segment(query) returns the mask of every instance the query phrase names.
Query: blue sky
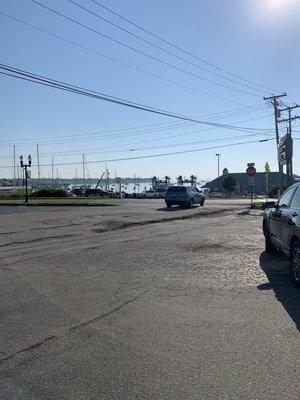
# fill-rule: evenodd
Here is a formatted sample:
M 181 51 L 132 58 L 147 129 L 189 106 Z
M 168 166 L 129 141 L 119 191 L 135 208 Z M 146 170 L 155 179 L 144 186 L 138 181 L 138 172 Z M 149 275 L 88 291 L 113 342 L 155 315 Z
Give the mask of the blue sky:
M 44 4 L 90 27 L 176 67 L 167 66 L 110 41 L 53 14 L 28 0 L 1 0 L 0 11 L 87 47 L 95 51 L 189 87 L 193 90 L 154 77 L 61 41 L 0 15 L 0 26 L 2 63 L 118 97 L 193 117 L 200 117 L 235 110 L 232 114 L 210 116 L 212 122 L 254 128 L 259 132 L 274 127 L 273 118 L 262 97 L 271 92 L 251 84 L 252 90 L 199 69 L 204 68 L 244 84 L 248 84 L 188 56 L 150 36 L 101 8 L 90 0 L 74 0 L 79 4 L 165 49 L 198 65 L 194 66 L 159 50 L 117 29 L 65 0 L 39 0 Z M 53 156 L 54 164 L 81 161 L 83 151 L 87 161 L 100 161 L 204 148 L 269 137 L 264 135 L 250 136 L 248 132 L 219 128 L 204 131 L 205 126 L 193 123 L 188 124 L 168 118 L 28 83 L 1 75 L 2 88 L 0 129 L 2 141 L 0 149 L 1 166 L 11 166 L 0 170 L 0 176 L 12 177 L 13 147 L 15 143 L 17 156 L 31 154 L 36 165 L 36 144 L 39 143 L 41 164 L 49 164 Z M 99 2 L 176 45 L 232 73 L 272 89 L 287 92 L 286 102 L 299 101 L 299 53 L 296 46 L 299 33 L 300 4 L 295 0 L 192 0 L 184 2 L 178 0 L 120 1 L 99 0 Z M 259 171 L 268 160 L 272 171 L 276 170 L 275 141 L 271 141 L 147 159 L 107 162 L 111 173 L 123 176 L 172 176 L 196 174 L 200 180 L 215 178 L 217 162 L 215 153 L 221 153 L 221 168 L 226 166 L 232 173 L 244 170 L 248 162 L 255 162 Z M 83 173 L 80 165 L 59 166 L 57 174 L 61 177 L 74 177 L 76 167 L 79 178 Z M 87 165 L 91 177 L 98 177 L 104 169 L 104 162 Z M 294 141 L 294 172 L 300 174 L 299 141 Z M 51 176 L 51 167 L 41 167 L 41 176 Z M 256 94 L 251 95 L 217 85 L 228 86 Z M 203 80 L 175 68 L 180 68 L 204 78 Z M 224 100 L 202 94 L 197 91 L 220 97 Z M 245 109 L 247 105 L 258 109 Z M 33 176 L 38 175 L 34 166 Z M 212 84 L 204 79 L 217 82 Z

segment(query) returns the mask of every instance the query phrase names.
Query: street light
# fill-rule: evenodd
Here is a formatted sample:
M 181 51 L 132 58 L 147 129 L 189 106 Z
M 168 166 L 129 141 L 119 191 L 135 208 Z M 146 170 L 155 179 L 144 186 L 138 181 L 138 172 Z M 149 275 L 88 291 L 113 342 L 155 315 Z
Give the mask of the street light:
M 30 169 L 32 161 L 31 155 L 28 156 L 28 164 L 24 164 L 23 160 L 23 156 L 21 154 L 20 159 L 20 164 L 21 168 L 24 168 L 25 174 L 25 204 L 29 203 L 28 202 L 28 175 L 27 170 L 28 166 Z
M 220 173 L 220 155 L 222 154 L 218 153 L 214 155 L 218 157 L 218 193 L 220 193 L 220 183 L 219 179 Z

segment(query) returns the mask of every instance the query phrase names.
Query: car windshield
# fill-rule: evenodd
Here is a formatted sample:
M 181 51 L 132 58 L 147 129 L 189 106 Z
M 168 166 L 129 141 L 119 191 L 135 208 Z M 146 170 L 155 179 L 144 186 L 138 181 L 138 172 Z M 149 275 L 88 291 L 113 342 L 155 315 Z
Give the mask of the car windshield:
M 168 192 L 179 193 L 187 192 L 186 191 L 186 187 L 182 186 L 172 186 L 174 187 L 169 187 Z
M 295 189 L 296 188 L 291 188 L 287 190 L 280 199 L 278 203 L 279 207 L 287 207 L 289 204 L 294 193 Z

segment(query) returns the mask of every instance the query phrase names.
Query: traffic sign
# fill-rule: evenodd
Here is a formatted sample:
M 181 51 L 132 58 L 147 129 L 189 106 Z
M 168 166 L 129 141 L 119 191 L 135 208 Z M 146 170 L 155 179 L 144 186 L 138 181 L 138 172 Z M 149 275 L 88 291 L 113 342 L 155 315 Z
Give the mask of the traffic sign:
M 248 166 L 246 170 L 246 174 L 250 177 L 254 177 L 256 173 L 256 168 L 253 166 Z
M 254 176 L 249 176 L 248 182 L 249 184 L 249 186 L 254 186 L 255 180 L 254 181 Z

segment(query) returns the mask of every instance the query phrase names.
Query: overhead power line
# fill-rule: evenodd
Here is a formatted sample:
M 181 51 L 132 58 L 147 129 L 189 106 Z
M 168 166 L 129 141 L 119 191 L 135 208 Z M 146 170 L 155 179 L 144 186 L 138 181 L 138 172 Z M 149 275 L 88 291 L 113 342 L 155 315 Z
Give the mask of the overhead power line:
M 96 154 L 103 153 L 98 150 L 105 150 L 105 153 L 112 153 L 109 149 L 120 147 L 124 147 L 124 143 L 106 146 L 101 146 L 101 148 L 94 148 L 76 150 L 60 151 L 51 152 L 47 153 L 40 153 L 40 155 L 52 157 L 55 155 L 55 157 L 63 155 L 72 156 L 74 157 L 77 154 L 82 154 L 82 152 L 90 154 Z M 212 127 L 206 128 L 199 131 L 192 131 L 163 137 L 162 140 L 171 139 L 178 137 L 186 136 L 192 134 L 196 133 L 200 133 L 216 129 L 217 128 Z M 247 135 L 239 136 L 234 136 L 231 138 L 247 137 L 257 135 L 274 135 L 274 133 L 268 132 L 259 132 Z M 157 138 L 150 139 L 126 144 L 129 146 L 132 146 L 138 144 L 142 144 L 152 142 L 156 142 Z M 203 142 L 209 141 L 222 140 L 226 140 L 230 137 L 226 136 L 227 137 L 223 137 L 208 139 L 204 139 Z M 238 122 L 247 122 L 262 118 L 267 116 L 263 116 L 261 117 L 253 118 L 245 120 Z M 12 155 L 8 156 L 2 156 L 2 159 L 12 159 Z M 16 143 L 18 147 L 23 147 L 23 145 L 15 141 L 14 142 L 15 145 Z M 116 150 L 112 152 L 115 153 L 121 152 Z M 74 139 L 71 143 L 74 144 Z M 30 146 L 37 144 L 35 143 Z M 11 147 L 12 145 L 8 146 Z M 90 139 L 87 140 L 90 141 Z
M 186 150 L 174 152 L 166 153 L 153 154 L 141 156 L 110 159 L 89 161 L 86 161 L 86 164 L 93 164 L 110 162 L 125 161 L 143 159 L 161 157 L 176 155 L 198 152 L 220 148 L 224 148 L 237 146 L 245 144 L 266 142 L 274 139 L 270 137 L 269 139 L 265 139 L 240 142 L 228 144 L 202 148 Z M 54 164 L 57 166 L 80 165 L 82 164 L 82 160 L 78 162 L 56 163 Z M 51 167 L 51 164 L 43 164 L 39 167 Z M 0 168 L 11 168 L 11 165 L 7 165 L 5 166 L 0 166 Z M 36 165 L 32 163 L 32 167 L 35 167 Z
M 51 152 L 42 152 L 38 154 L 41 156 L 48 157 L 59 156 L 75 156 L 83 153 L 88 154 L 115 153 L 124 152 L 140 151 L 149 149 L 153 149 L 173 147 L 181 146 L 182 147 L 186 146 L 190 146 L 194 144 L 201 143 L 219 141 L 225 141 L 233 139 L 238 139 L 247 137 L 262 136 L 266 136 L 270 137 L 271 133 L 264 132 L 266 133 L 258 132 L 260 133 L 253 133 L 245 135 L 224 136 L 220 137 L 198 140 L 190 142 L 185 141 L 180 143 L 176 142 L 169 143 L 164 145 L 159 145 L 143 148 L 133 148 L 132 146 L 139 144 L 143 144 L 151 142 L 158 142 L 157 138 L 147 139 L 149 140 L 135 142 L 131 143 L 110 145 L 106 146 L 102 146 L 99 148 L 95 147 L 91 148 L 83 149 L 59 151 Z M 169 139 L 173 139 L 180 136 L 186 136 L 190 133 L 199 133 L 194 131 L 192 132 L 182 133 L 178 135 L 173 135 L 162 138 L 162 140 Z M 7 156 L 2 156 L 2 159 L 12 159 L 12 154 Z M 111 151 L 111 149 L 115 149 L 118 148 L 123 148 L 120 150 L 115 150 Z M 17 143 L 18 147 L 22 147 L 23 146 Z M 207 130 L 216 129 L 214 128 L 208 128 Z M 199 131 L 203 132 L 204 130 Z
M 172 52 L 167 50 L 160 46 L 155 44 L 132 32 L 109 20 L 73 0 L 67 0 L 72 4 L 81 9 L 96 17 L 101 20 L 128 34 L 141 41 L 179 60 L 189 64 L 199 69 L 209 73 L 222 79 L 227 80 L 233 83 L 249 89 L 251 90 L 255 90 L 261 93 L 265 94 L 267 90 L 263 90 L 237 81 L 203 67 L 191 61 Z
M 220 137 L 209 139 L 198 140 L 189 142 L 173 143 L 168 144 L 164 145 L 158 145 L 154 146 L 130 148 L 128 144 L 125 149 L 123 145 L 110 146 L 90 149 L 65 151 L 57 152 L 39 153 L 39 156 L 43 156 L 43 159 L 48 158 L 53 158 L 55 155 L 55 159 L 59 158 L 72 157 L 76 159 L 82 155 L 82 151 L 87 156 L 102 154 L 111 154 L 132 153 L 143 152 L 146 150 L 152 150 L 168 148 L 174 148 L 179 147 L 182 149 L 187 149 L 194 145 L 204 143 L 216 143 L 229 141 L 235 139 L 242 139 L 251 138 L 255 137 L 260 136 L 264 139 L 269 139 L 271 135 L 265 136 L 268 134 L 256 133 L 257 134 L 238 135 L 234 136 Z M 13 160 L 13 155 L 1 156 L 1 160 Z M 115 147 L 122 147 L 119 149 L 115 149 Z
M 131 20 L 123 16 L 115 11 L 104 5 L 98 1 L 94 0 L 89 0 L 91 1 L 104 9 L 109 12 L 123 20 L 155 38 L 168 45 L 200 61 L 205 64 L 229 75 L 236 78 L 248 83 L 264 89 L 271 92 L 282 92 L 280 91 L 269 88 L 266 86 L 262 85 L 233 73 L 225 69 L 220 67 L 213 63 L 206 60 L 191 52 L 186 50 L 179 46 L 167 40 L 145 28 Z
M 127 146 L 126 150 L 123 143 L 121 150 L 110 150 L 115 146 L 107 147 L 103 147 L 99 149 L 90 149 L 88 155 L 95 154 L 121 153 L 132 152 L 138 152 L 148 150 L 153 150 L 167 148 L 179 147 L 183 148 L 184 147 L 188 147 L 192 146 L 196 144 L 214 142 L 219 142 L 226 141 L 234 139 L 242 139 L 254 137 L 259 136 L 265 136 L 268 134 L 259 133 L 252 134 L 222 137 L 207 139 L 197 140 L 189 142 L 186 141 L 178 143 L 172 143 L 164 145 L 158 145 L 152 146 L 131 148 Z M 73 154 L 67 153 L 61 153 L 55 152 L 55 155 L 64 157 L 67 156 L 72 156 L 82 154 L 79 150 L 71 152 Z M 43 156 L 52 156 L 54 153 L 47 153 Z M 264 137 L 264 139 L 268 139 L 271 137 Z
M 186 70 L 183 68 L 174 65 L 168 62 L 151 55 L 143 51 L 137 49 L 125 43 L 99 31 L 84 24 L 66 15 L 43 4 L 35 0 L 29 0 L 39 6 L 69 21 L 90 31 L 115 43 L 131 50 L 148 58 L 179 71 L 215 85 L 226 88 L 233 91 L 238 92 L 252 96 L 261 97 L 260 95 L 222 84 L 206 78 L 202 77 L 201 76 Z
M 14 21 L 41 32 L 61 41 L 85 51 L 89 52 L 93 54 L 104 58 L 111 61 L 135 70 L 141 72 L 145 74 L 180 87 L 187 89 L 199 94 L 217 99 L 226 102 L 238 105 L 244 105 L 239 102 L 216 95 L 200 90 L 196 88 L 168 78 L 162 76 L 139 67 L 109 56 L 83 45 L 56 34 L 45 29 L 41 28 L 10 15 L 2 12 L 0 12 L 0 15 L 4 16 Z
M 83 88 L 82 87 L 66 83 L 35 74 L 13 67 L 2 64 L 0 64 L 0 74 L 5 75 L 34 83 L 77 94 L 116 104 L 121 105 L 135 109 L 169 117 L 175 118 L 180 120 L 194 122 L 199 124 L 222 127 L 227 129 L 246 130 L 255 130 L 255 128 L 249 128 L 211 122 L 197 119 L 181 114 L 174 113 L 161 109 L 148 106 L 122 99 L 105 94 L 96 91 Z
M 104 132 L 97 132 L 55 136 L 51 134 L 51 137 L 47 138 L 39 137 L 28 138 L 16 141 L 11 139 L 9 140 L 3 138 L 1 141 L 0 147 L 7 147 L 16 144 L 20 145 L 25 144 L 36 143 L 45 144 L 68 143 L 71 139 L 72 143 L 90 140 L 107 140 L 118 139 L 123 137 L 127 137 L 145 135 L 161 132 L 181 129 L 195 124 L 192 122 L 185 122 L 172 122 L 156 124 L 152 124 L 138 127 L 108 130 Z M 229 118 L 261 111 L 266 107 L 259 107 L 238 113 L 233 113 L 207 114 L 210 115 L 221 118 Z M 253 118 L 237 122 L 240 123 L 252 121 L 258 119 L 267 117 L 269 115 L 265 115 Z M 215 127 L 211 128 L 202 129 L 200 132 L 210 129 L 215 129 Z M 268 132 L 268 129 L 259 128 L 259 130 Z M 184 132 L 179 135 L 189 134 L 189 132 Z M 200 131 L 194 131 L 195 133 Z M 213 117 L 210 117 L 209 120 Z

